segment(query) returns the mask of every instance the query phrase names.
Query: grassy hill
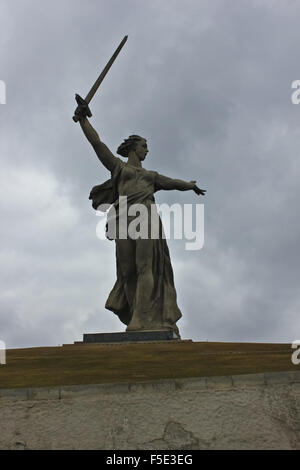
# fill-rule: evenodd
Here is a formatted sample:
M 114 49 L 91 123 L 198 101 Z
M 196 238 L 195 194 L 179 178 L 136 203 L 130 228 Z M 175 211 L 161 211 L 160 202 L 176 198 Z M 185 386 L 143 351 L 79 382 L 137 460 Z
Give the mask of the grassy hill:
M 132 382 L 159 379 L 242 374 L 295 370 L 300 370 L 300 366 L 293 365 L 291 361 L 291 355 L 293 351 L 290 344 L 252 343 L 177 342 L 171 343 L 160 343 L 121 344 L 115 345 L 79 344 L 56 347 L 44 347 L 21 349 L 11 349 L 7 351 L 6 365 L 0 365 L 0 388 L 31 387 L 122 382 Z

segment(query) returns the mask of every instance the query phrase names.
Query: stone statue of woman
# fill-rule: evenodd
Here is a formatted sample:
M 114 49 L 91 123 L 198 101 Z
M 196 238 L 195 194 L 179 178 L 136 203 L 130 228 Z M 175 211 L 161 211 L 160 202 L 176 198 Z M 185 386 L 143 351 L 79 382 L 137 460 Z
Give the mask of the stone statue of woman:
M 116 262 L 117 280 L 107 299 L 105 307 L 116 314 L 123 323 L 127 325 L 126 331 L 157 330 L 172 330 L 180 337 L 176 323 L 182 315 L 177 303 L 171 262 L 168 247 L 161 229 L 159 237 L 146 239 L 140 238 L 134 239 L 129 237 L 125 238 L 115 237 L 116 249 Z M 155 204 L 154 193 L 160 190 L 192 190 L 198 195 L 205 195 L 205 190 L 198 188 L 195 181 L 186 182 L 178 179 L 173 179 L 143 168 L 142 163 L 145 159 L 148 152 L 146 139 L 136 135 L 132 135 L 121 144 L 116 153 L 127 159 L 127 163 L 113 155 L 109 149 L 100 139 L 98 134 L 87 119 L 87 108 L 84 103 L 79 105 L 76 111 L 82 130 L 95 151 L 100 161 L 111 173 L 111 179 L 103 184 L 93 188 L 90 195 L 95 209 L 103 203 L 113 204 L 116 213 L 118 214 L 120 198 L 126 196 L 128 209 L 132 204 L 143 204 L 150 215 L 151 207 Z M 161 220 L 157 214 L 157 218 L 161 227 Z

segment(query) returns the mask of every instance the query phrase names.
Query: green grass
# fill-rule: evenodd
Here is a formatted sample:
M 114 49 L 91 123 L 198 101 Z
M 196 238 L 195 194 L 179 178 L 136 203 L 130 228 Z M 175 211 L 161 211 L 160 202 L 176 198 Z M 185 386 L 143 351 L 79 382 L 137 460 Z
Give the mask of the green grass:
M 291 355 L 293 351 L 290 344 L 252 343 L 173 342 L 175 343 L 161 343 L 112 345 L 71 345 L 60 347 L 45 347 L 7 350 L 6 365 L 0 365 L 0 388 L 31 387 L 122 382 L 131 382 L 160 379 L 243 374 L 295 370 L 300 370 L 300 366 L 293 365 L 291 361 Z

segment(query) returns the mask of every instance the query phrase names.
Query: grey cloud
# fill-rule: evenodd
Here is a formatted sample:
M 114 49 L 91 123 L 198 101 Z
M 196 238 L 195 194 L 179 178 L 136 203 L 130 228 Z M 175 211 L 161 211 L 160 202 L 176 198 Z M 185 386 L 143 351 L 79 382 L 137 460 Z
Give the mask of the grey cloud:
M 124 329 L 103 306 L 115 279 L 114 245 L 97 239 L 95 233 L 97 218 L 88 201 L 89 189 L 109 176 L 71 118 L 75 107 L 74 92 L 85 94 L 123 36 L 129 34 L 128 41 L 92 103 L 93 123 L 104 141 L 115 151 L 121 141 L 132 132 L 147 137 L 150 151 L 144 166 L 169 176 L 198 180 L 200 186 L 207 189 L 205 204 L 205 244 L 203 250 L 193 253 L 184 251 L 184 241 L 169 241 L 179 302 L 184 316 L 179 324 L 183 337 L 224 341 L 293 341 L 299 330 L 299 257 L 298 186 L 300 166 L 298 156 L 300 107 L 291 104 L 291 81 L 300 79 L 296 57 L 296 46 L 299 41 L 299 6 L 296 2 L 224 1 L 90 1 L 69 0 L 48 2 L 33 0 L 2 2 L 1 77 L 7 84 L 7 105 L 0 105 L 1 209 L 1 269 L 0 336 L 13 347 L 69 342 L 79 338 L 84 331 L 114 331 Z M 157 202 L 200 202 L 193 193 L 164 192 L 157 195 Z

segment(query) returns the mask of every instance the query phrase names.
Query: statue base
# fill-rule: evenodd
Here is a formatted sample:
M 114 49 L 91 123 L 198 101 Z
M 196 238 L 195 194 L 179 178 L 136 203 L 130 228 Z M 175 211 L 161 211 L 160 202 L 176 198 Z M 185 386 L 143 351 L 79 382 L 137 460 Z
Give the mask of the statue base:
M 109 333 L 89 333 L 83 335 L 83 343 L 114 343 L 135 342 L 158 341 L 169 341 L 180 340 L 180 337 L 172 330 L 142 330 L 140 331 L 132 331 Z

